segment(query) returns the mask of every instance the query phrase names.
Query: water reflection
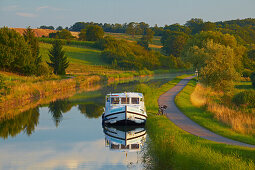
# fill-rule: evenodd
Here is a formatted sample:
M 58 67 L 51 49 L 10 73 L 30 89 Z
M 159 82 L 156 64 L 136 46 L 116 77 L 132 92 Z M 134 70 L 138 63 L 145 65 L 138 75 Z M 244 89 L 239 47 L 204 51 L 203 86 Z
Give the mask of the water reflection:
M 35 131 L 35 127 L 38 125 L 39 121 L 39 109 L 37 106 L 36 108 L 26 111 L 16 116 L 12 119 L 10 119 L 0 122 L 0 137 L 6 139 L 8 138 L 8 136 L 14 137 L 23 131 L 23 132 L 29 136 Z
M 145 126 L 103 126 L 105 137 L 105 147 L 109 148 L 112 151 L 132 152 L 136 152 L 140 151 L 146 139 L 146 131 L 144 127 Z

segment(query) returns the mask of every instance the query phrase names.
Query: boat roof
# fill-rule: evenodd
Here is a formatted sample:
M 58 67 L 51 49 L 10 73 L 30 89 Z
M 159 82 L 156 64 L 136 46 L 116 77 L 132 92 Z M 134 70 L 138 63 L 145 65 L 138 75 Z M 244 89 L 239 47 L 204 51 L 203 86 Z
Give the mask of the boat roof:
M 106 94 L 110 96 L 121 97 L 143 97 L 143 94 L 142 93 L 132 92 L 126 92 L 122 93 L 114 93 Z

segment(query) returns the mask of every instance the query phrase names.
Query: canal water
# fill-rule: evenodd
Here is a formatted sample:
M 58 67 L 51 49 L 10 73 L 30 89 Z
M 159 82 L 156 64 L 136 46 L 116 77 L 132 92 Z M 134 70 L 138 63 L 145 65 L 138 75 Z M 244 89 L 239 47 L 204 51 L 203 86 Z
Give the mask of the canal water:
M 94 91 L 80 93 L 68 98 L 55 101 L 29 110 L 19 114 L 12 119 L 0 121 L 0 169 L 146 169 L 144 154 L 146 153 L 146 141 L 149 137 L 146 133 L 146 128 L 141 126 L 135 127 L 106 127 L 102 126 L 101 118 L 104 108 L 104 103 L 105 95 L 112 92 L 136 91 L 137 85 L 142 83 L 147 84 L 152 84 L 156 87 L 165 83 L 177 76 L 177 74 L 166 75 L 151 77 L 147 77 L 110 84 L 104 85 L 98 90 Z M 131 140 L 124 140 L 130 135 L 135 135 L 135 138 Z

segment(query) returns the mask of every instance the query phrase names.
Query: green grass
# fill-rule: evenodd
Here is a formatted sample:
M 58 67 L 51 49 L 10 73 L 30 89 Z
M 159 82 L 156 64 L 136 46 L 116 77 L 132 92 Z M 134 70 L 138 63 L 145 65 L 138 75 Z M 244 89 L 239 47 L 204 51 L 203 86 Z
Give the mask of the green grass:
M 158 107 L 157 99 L 162 94 L 177 84 L 182 78 L 187 77 L 187 75 L 183 75 L 165 84 L 158 88 L 152 85 L 141 85 L 140 87 L 145 96 L 146 108 L 149 113 L 146 125 L 147 131 L 149 138 L 147 149 L 144 158 L 145 163 L 149 166 L 145 168 L 162 169 L 254 169 L 255 167 L 253 160 L 255 159 L 255 150 L 253 149 L 242 147 L 216 143 L 192 135 L 182 130 L 175 125 L 164 116 L 157 116 L 153 113 L 157 113 Z
M 191 93 L 194 91 L 196 83 L 195 80 L 191 80 L 188 84 L 177 96 L 175 101 L 180 110 L 190 118 L 202 126 L 220 135 L 239 141 L 246 143 L 253 144 L 255 144 L 255 140 L 254 136 L 239 133 L 234 131 L 228 126 L 222 123 L 215 119 L 214 120 L 213 114 L 207 111 L 206 111 L 202 108 L 198 108 L 192 105 L 190 98 Z M 248 83 L 244 83 L 244 85 L 250 84 Z
M 100 57 L 101 51 L 99 50 L 94 49 L 77 47 L 67 46 L 65 44 L 64 48 L 63 48 L 67 55 L 70 62 L 76 63 L 80 63 L 90 65 L 106 65 L 105 62 L 102 61 Z M 53 46 L 50 44 L 44 43 L 40 43 L 40 54 L 42 55 L 43 59 L 48 61 L 49 60 L 48 53 L 49 49 Z

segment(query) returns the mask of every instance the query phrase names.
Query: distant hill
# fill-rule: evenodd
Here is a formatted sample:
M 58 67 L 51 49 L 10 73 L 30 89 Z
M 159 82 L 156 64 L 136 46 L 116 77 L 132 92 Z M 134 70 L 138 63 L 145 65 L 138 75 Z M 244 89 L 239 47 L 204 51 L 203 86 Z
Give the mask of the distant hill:
M 55 30 L 47 29 L 33 29 L 33 32 L 34 30 L 36 36 L 39 37 L 46 36 L 47 38 L 50 33 L 54 33 L 58 31 Z M 25 29 L 26 28 L 10 28 L 16 30 L 18 33 L 23 34 L 23 33 Z M 78 37 L 79 32 L 72 32 L 71 30 L 71 34 L 76 37 Z

